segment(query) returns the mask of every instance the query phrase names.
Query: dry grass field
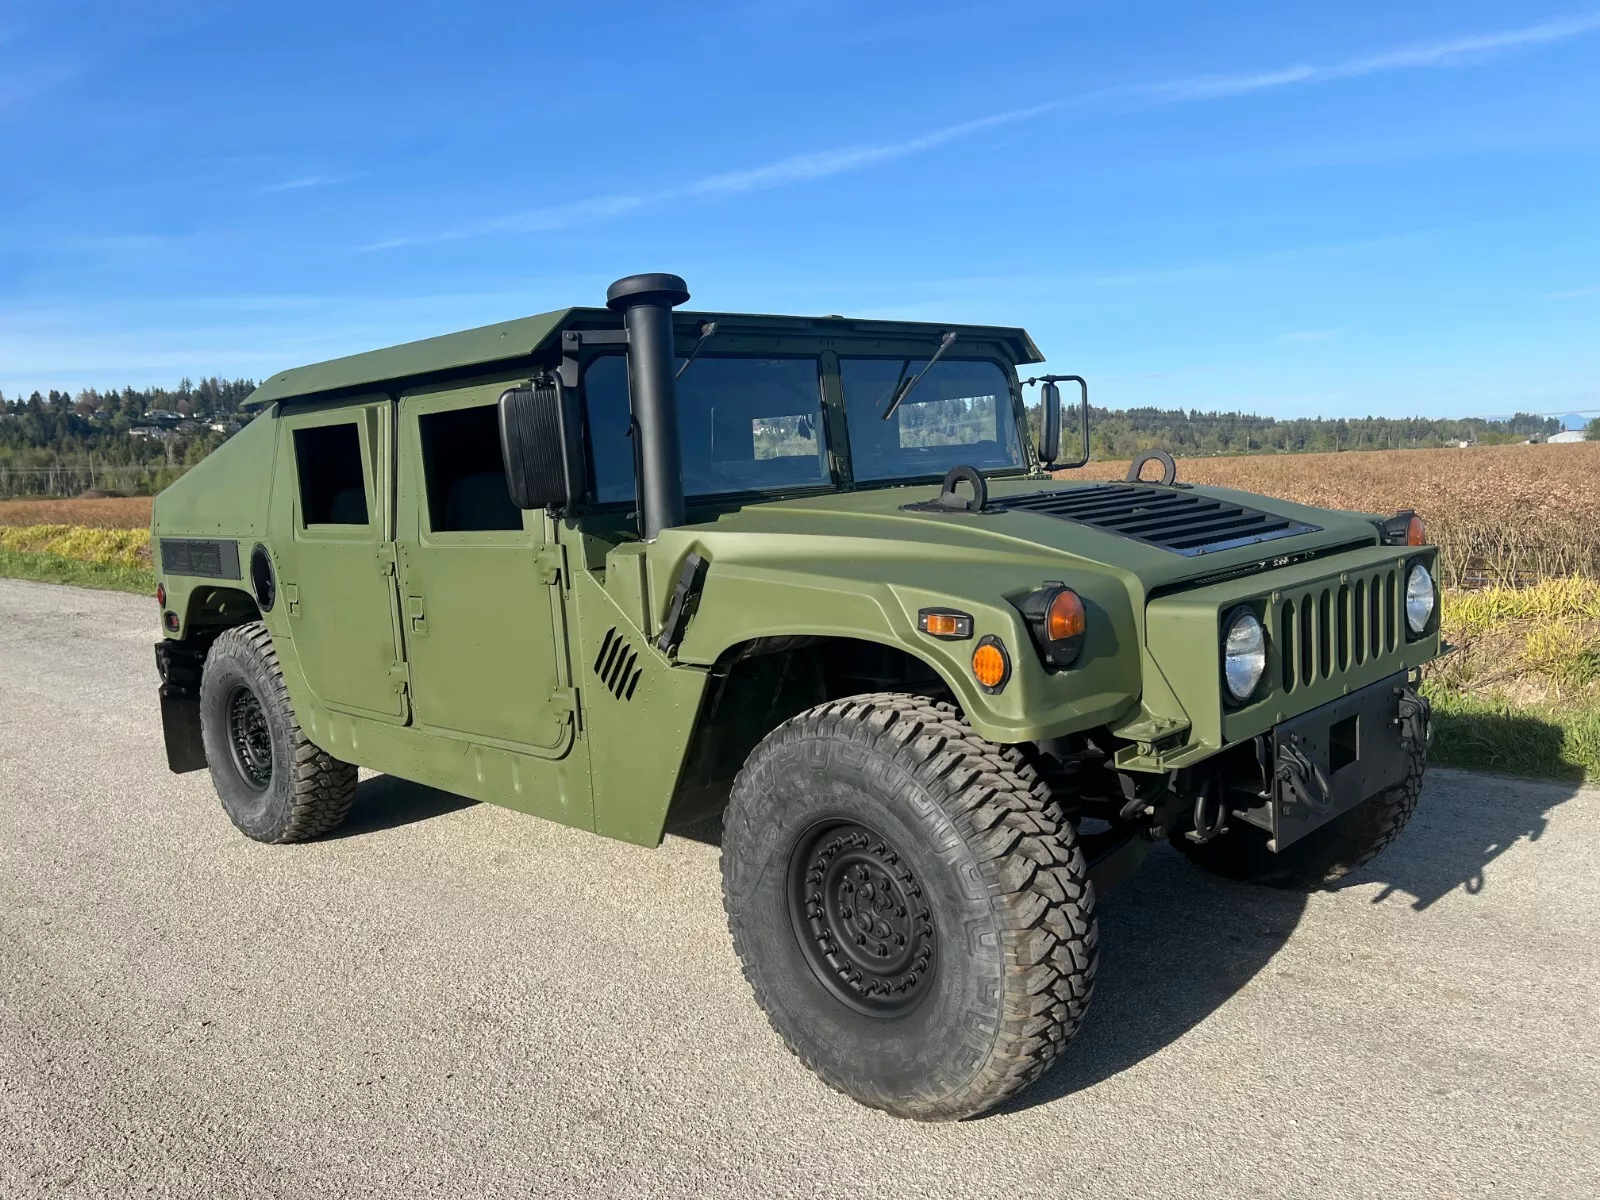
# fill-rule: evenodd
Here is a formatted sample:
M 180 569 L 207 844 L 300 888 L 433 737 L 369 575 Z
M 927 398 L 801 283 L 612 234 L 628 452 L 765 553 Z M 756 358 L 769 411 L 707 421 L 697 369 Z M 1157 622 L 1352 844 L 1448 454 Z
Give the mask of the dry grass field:
M 1313 505 L 1389 515 L 1404 508 L 1414 508 L 1426 521 L 1430 539 L 1441 547 L 1441 579 L 1447 586 L 1520 585 L 1547 578 L 1578 576 L 1600 579 L 1600 441 L 1573 444 L 1179 459 L 1178 480 L 1232 487 Z M 1120 480 L 1127 470 L 1128 462 L 1094 462 L 1072 476 Z
M 106 498 L 54 499 L 16 499 L 0 500 L 0 526 L 67 525 L 101 529 L 148 529 L 150 524 L 152 497 L 111 497 Z

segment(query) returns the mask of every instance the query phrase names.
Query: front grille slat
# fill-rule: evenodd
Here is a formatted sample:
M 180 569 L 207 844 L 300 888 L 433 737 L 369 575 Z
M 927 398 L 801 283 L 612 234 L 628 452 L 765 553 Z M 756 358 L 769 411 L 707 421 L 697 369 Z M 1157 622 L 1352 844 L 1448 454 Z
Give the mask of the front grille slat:
M 1318 683 L 1334 681 L 1353 671 L 1365 677 L 1397 668 L 1389 663 L 1401 647 L 1402 614 L 1399 569 L 1390 568 L 1373 575 L 1314 583 L 1280 597 L 1269 614 L 1269 635 L 1274 639 L 1283 691 L 1287 696 Z
M 1015 496 L 991 498 L 983 512 L 1026 512 L 1082 524 L 1186 556 L 1194 556 L 1259 542 L 1320 531 L 1319 527 L 1191 491 L 1154 484 L 1128 483 L 1102 483 Z

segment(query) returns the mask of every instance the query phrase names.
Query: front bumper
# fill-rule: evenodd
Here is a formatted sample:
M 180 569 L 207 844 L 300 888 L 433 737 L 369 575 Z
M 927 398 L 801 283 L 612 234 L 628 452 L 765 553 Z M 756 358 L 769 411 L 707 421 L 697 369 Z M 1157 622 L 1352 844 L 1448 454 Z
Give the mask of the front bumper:
M 1263 829 L 1270 835 L 1269 848 L 1279 851 L 1339 817 L 1372 796 L 1405 780 L 1425 759 L 1431 734 L 1429 706 L 1402 672 L 1282 723 L 1257 739 L 1258 755 L 1266 772 L 1266 785 L 1249 808 L 1234 807 L 1234 816 Z

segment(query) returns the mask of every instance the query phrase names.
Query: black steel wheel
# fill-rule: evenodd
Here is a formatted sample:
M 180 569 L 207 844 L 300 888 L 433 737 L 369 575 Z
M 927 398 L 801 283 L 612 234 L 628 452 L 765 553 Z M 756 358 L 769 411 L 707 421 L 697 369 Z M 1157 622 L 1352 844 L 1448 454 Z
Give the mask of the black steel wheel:
M 257 622 L 230 629 L 213 642 L 203 666 L 200 694 L 201 733 L 213 782 L 226 814 L 241 831 L 255 840 L 272 843 L 300 841 L 326 833 L 342 822 L 354 800 L 358 770 L 317 747 L 303 733 L 292 710 L 272 641 L 264 624 Z
M 758 1001 L 786 1045 L 830 1087 L 895 1115 L 925 1120 L 954 1120 L 993 1108 L 1038 1077 L 1062 1051 L 1084 1017 L 1096 968 L 1094 894 L 1069 820 L 1017 749 L 983 741 L 951 705 L 915 696 L 879 693 L 829 702 L 784 723 L 754 750 L 735 783 L 725 816 L 722 861 L 725 903 L 735 948 Z
M 240 684 L 233 689 L 226 702 L 228 738 L 234 766 L 246 784 L 258 791 L 265 791 L 272 779 L 272 745 L 270 728 L 260 699 L 248 685 Z
M 815 976 L 842 1002 L 869 1016 L 895 1017 L 909 1012 L 928 994 L 936 965 L 937 935 L 927 897 L 902 855 L 885 836 L 860 821 L 819 822 L 797 839 L 789 861 L 789 907 L 795 935 Z

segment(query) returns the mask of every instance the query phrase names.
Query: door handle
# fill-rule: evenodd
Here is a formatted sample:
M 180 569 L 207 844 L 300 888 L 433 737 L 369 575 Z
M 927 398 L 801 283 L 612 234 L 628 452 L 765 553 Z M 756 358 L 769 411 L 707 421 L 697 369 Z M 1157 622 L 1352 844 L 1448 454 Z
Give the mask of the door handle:
M 408 596 L 406 601 L 409 626 L 412 633 L 418 636 L 427 636 L 427 625 L 423 598 L 419 596 Z

